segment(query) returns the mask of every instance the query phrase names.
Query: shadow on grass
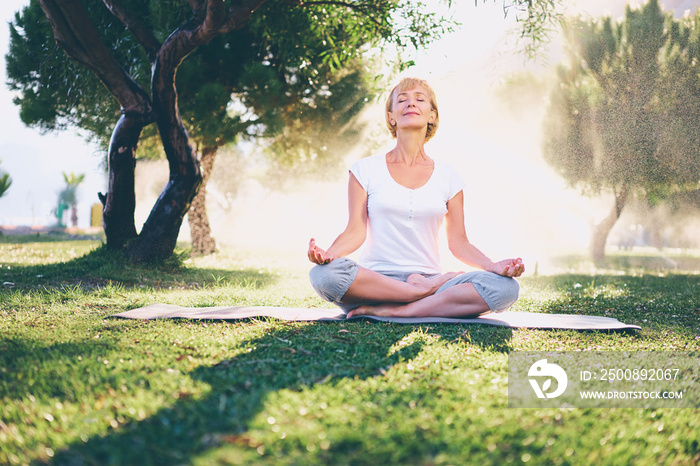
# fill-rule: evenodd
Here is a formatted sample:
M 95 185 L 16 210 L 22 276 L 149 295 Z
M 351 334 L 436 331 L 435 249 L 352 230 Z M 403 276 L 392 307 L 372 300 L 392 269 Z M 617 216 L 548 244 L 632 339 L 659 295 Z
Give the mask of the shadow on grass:
M 60 242 L 80 240 L 101 241 L 105 239 L 104 233 L 95 234 L 91 235 L 87 234 L 72 234 L 56 228 L 55 230 L 45 231 L 29 234 L 14 234 L 0 231 L 0 244 L 16 244 L 39 243 L 43 243 Z
M 512 349 L 511 342 L 513 334 L 513 329 L 508 327 L 494 327 L 482 325 L 467 325 L 467 327 L 462 333 L 461 338 L 468 342 L 477 346 L 484 350 L 502 353 L 509 353 Z
M 201 399 L 182 397 L 169 406 L 142 420 L 132 420 L 105 435 L 94 435 L 84 442 L 79 439 L 59 452 L 49 461 L 55 464 L 190 464 L 198 456 L 220 447 L 235 450 L 226 454 L 257 456 L 246 433 L 255 419 L 264 408 L 269 396 L 282 390 L 295 392 L 326 387 L 334 393 L 329 398 L 335 398 L 345 382 L 380 377 L 393 365 L 417 358 L 426 343 L 418 337 L 396 344 L 416 330 L 414 326 L 383 324 L 379 332 L 375 324 L 343 324 L 344 332 L 328 332 L 329 328 L 338 328 L 333 324 L 313 324 L 300 327 L 280 325 L 262 336 L 242 343 L 242 348 L 249 347 L 250 351 L 208 366 L 200 366 L 184 374 L 194 381 L 207 383 L 211 390 Z M 338 455 L 344 457 L 363 456 L 363 432 L 349 432 L 341 438 L 334 438 L 331 447 L 315 456 L 322 462 Z M 41 349 L 38 353 L 52 361 L 40 361 L 38 365 L 61 365 L 76 354 L 90 350 L 81 344 L 63 344 L 58 347 Z M 474 344 L 505 349 L 511 333 L 498 329 L 494 332 L 475 332 L 470 329 L 470 340 Z M 384 383 L 382 391 L 400 406 L 434 395 L 423 391 L 390 389 Z M 449 342 L 460 338 L 461 326 L 431 326 L 430 332 Z M 45 389 L 53 396 L 66 387 L 46 385 Z M 106 385 L 120 374 L 112 374 L 110 380 L 98 380 L 99 385 Z M 405 448 L 425 449 L 421 442 Z M 301 452 L 306 445 L 292 445 L 288 446 Z M 114 348 L 115 352 L 128 359 L 129 355 Z M 50 378 L 61 374 L 43 373 Z
M 93 394 L 99 394 L 100 387 L 116 387 L 118 383 L 118 374 L 114 374 L 104 365 L 93 365 L 88 370 L 82 361 L 103 357 L 107 354 L 113 354 L 118 351 L 117 344 L 104 341 L 93 341 L 49 344 L 40 340 L 8 338 L 0 340 L 0 370 L 2 377 L 0 384 L 0 399 L 11 400 L 31 396 L 37 399 L 56 398 L 66 402 L 78 402 L 80 388 L 75 385 L 83 383 L 90 387 Z
M 196 288 L 224 283 L 235 284 L 243 284 L 249 288 L 258 289 L 275 283 L 279 279 L 275 275 L 255 269 L 233 270 L 198 268 L 190 268 L 182 264 L 183 256 L 174 255 L 161 265 L 136 265 L 128 261 L 120 251 L 111 251 L 101 246 L 82 256 L 65 262 L 50 264 L 20 265 L 16 264 L 0 269 L 0 282 L 11 284 L 12 289 L 30 289 L 42 287 L 55 287 L 79 285 L 87 289 L 96 288 L 104 285 L 117 283 L 127 287 L 148 287 L 156 289 L 167 288 Z

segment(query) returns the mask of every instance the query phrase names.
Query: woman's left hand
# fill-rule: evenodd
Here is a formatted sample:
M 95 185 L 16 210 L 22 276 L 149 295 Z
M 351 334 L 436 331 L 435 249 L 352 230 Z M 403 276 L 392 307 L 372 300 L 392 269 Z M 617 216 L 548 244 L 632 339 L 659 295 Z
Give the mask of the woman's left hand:
M 521 258 L 515 259 L 507 259 L 497 262 L 492 263 L 490 267 L 486 270 L 488 271 L 496 273 L 500 275 L 513 278 L 521 276 L 525 272 L 525 267 L 523 262 Z

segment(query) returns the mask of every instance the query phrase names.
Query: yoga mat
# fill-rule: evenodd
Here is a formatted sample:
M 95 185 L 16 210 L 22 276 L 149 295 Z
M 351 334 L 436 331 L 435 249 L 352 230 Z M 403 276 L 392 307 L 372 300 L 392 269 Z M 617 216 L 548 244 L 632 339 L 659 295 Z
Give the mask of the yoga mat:
M 550 329 L 600 330 L 641 330 L 639 326 L 625 324 L 613 318 L 594 316 L 566 314 L 555 314 L 507 311 L 498 313 L 490 313 L 474 318 L 453 318 L 433 317 L 411 318 L 367 316 L 360 316 L 347 319 L 342 311 L 335 309 L 316 309 L 262 306 L 184 307 L 166 304 L 153 304 L 116 314 L 111 317 L 138 319 L 151 319 L 174 318 L 211 320 L 234 320 L 254 318 L 272 318 L 290 321 L 317 321 L 321 322 L 356 321 L 389 322 L 405 324 L 433 324 L 437 323 L 462 324 L 479 324 L 517 328 Z

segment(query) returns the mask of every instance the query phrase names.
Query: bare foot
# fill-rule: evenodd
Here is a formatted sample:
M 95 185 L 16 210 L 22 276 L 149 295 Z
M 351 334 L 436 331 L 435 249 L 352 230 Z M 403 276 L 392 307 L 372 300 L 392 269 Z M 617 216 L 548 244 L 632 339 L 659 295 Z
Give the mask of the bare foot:
M 377 305 L 364 305 L 352 310 L 347 314 L 346 318 L 364 315 L 369 315 L 389 317 L 401 317 L 401 312 L 406 305 L 393 303 L 384 303 Z
M 433 294 L 444 284 L 451 279 L 461 274 L 460 272 L 449 272 L 435 277 L 429 278 L 419 274 L 412 274 L 407 278 L 406 282 L 419 288 L 422 293 L 426 296 Z

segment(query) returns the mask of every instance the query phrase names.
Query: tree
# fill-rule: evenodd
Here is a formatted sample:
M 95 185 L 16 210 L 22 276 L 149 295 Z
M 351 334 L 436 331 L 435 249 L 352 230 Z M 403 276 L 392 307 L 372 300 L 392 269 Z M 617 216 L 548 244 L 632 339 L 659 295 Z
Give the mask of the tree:
M 270 73 L 267 66 L 249 66 L 238 78 L 211 82 L 211 69 L 217 65 L 226 50 L 210 50 L 206 46 L 206 53 L 191 57 L 178 74 L 178 86 L 181 90 L 182 113 L 199 157 L 203 181 L 187 214 L 192 238 L 192 253 L 207 254 L 216 251 L 215 242 L 211 235 L 205 207 L 207 182 L 211 174 L 218 149 L 241 138 L 254 139 L 271 154 L 271 162 L 278 162 L 288 166 L 303 165 L 317 171 L 326 164 L 338 161 L 352 148 L 361 128 L 354 120 L 367 101 L 372 99 L 374 92 L 368 85 L 368 77 L 362 62 L 348 63 L 345 68 L 327 76 L 325 86 L 310 88 L 307 81 L 299 84 L 286 84 L 281 81 L 279 73 Z M 253 120 L 231 119 L 227 112 L 231 94 L 242 88 L 246 90 L 239 100 L 258 117 Z M 311 67 L 319 69 L 323 58 L 314 53 L 308 61 Z M 280 62 L 279 67 L 289 68 L 285 61 Z
M 74 227 L 77 227 L 78 222 L 77 203 L 77 190 L 79 185 L 84 181 L 85 175 L 83 174 L 77 175 L 74 173 L 66 174 L 65 172 L 62 174 L 67 186 L 59 193 L 59 205 L 64 204 L 70 207 L 71 211 L 71 222 Z
M 268 66 L 258 63 L 250 51 L 255 49 L 252 43 L 267 33 L 251 22 L 246 33 L 239 34 L 239 40 L 245 47 L 231 48 L 228 40 L 217 39 L 191 54 L 178 70 L 177 80 L 181 113 L 199 160 L 203 180 L 187 214 L 190 226 L 193 254 L 206 254 L 216 251 L 215 241 L 211 236 L 206 210 L 206 185 L 212 171 L 219 148 L 243 138 L 254 140 L 266 147 L 272 162 L 279 162 L 286 166 L 301 164 L 318 170 L 325 164 L 340 160 L 352 146 L 361 128 L 353 121 L 368 100 L 372 99 L 374 91 L 368 85 L 368 60 L 347 62 L 342 70 L 305 78 L 296 69 L 303 64 L 310 70 L 323 70 L 327 61 L 323 53 L 327 49 L 320 41 L 305 41 L 302 63 L 298 60 L 301 52 L 274 47 L 274 53 L 268 57 Z M 300 36 L 308 29 L 308 25 L 275 9 L 276 17 L 266 17 L 265 28 L 286 31 L 289 35 Z M 232 103 L 256 116 L 251 118 L 230 111 Z
M 569 64 L 558 67 L 558 83 L 552 93 L 544 128 L 543 152 L 546 159 L 563 177 L 589 194 L 611 191 L 615 198 L 612 210 L 593 230 L 591 242 L 592 258 L 599 263 L 604 261 L 607 237 L 631 196 L 637 195 L 654 203 L 674 193 L 697 189 L 700 178 L 700 132 L 696 129 L 700 117 L 700 12 L 693 17 L 678 19 L 662 12 L 657 0 L 651 0 L 640 9 L 627 8 L 624 20 L 615 24 L 608 16 L 598 20 L 575 20 L 567 26 Z
M 254 100 L 265 99 L 278 104 L 281 111 L 294 105 L 315 106 L 315 97 L 327 94 L 331 83 L 345 65 L 361 59 L 371 45 L 420 46 L 440 33 L 443 23 L 433 15 L 421 13 L 422 4 L 387 1 L 299 2 L 252 0 L 225 3 L 221 0 L 104 1 L 42 0 L 38 1 L 49 23 L 39 16 L 36 0 L 15 20 L 7 68 L 12 88 L 20 91 L 21 118 L 48 130 L 73 125 L 86 129 L 105 141 L 110 126 L 95 113 L 114 114 L 117 121 L 111 134 L 108 151 L 109 191 L 101 197 L 104 205 L 104 225 L 108 248 L 123 248 L 133 260 L 159 261 L 172 254 L 181 222 L 203 179 L 180 109 L 177 92 L 185 89 L 176 86 L 176 74 L 186 57 L 213 43 L 242 57 L 234 63 L 223 61 L 227 56 L 214 54 L 221 66 L 212 70 L 209 89 L 231 98 L 231 88 L 245 109 L 231 119 L 257 136 L 271 127 L 270 122 L 256 119 Z M 138 236 L 133 222 L 135 149 L 143 131 L 154 122 L 170 167 L 170 179 Z M 95 88 L 97 80 L 108 90 L 119 108 L 103 93 L 85 93 L 79 84 L 84 78 Z M 85 69 L 81 69 L 62 58 L 45 38 L 48 25 L 57 45 Z M 259 82 L 252 79 L 267 74 L 267 81 Z M 392 21 L 398 14 L 405 18 L 400 23 Z M 221 77 L 228 71 L 230 83 Z M 95 76 L 86 75 L 85 68 Z

